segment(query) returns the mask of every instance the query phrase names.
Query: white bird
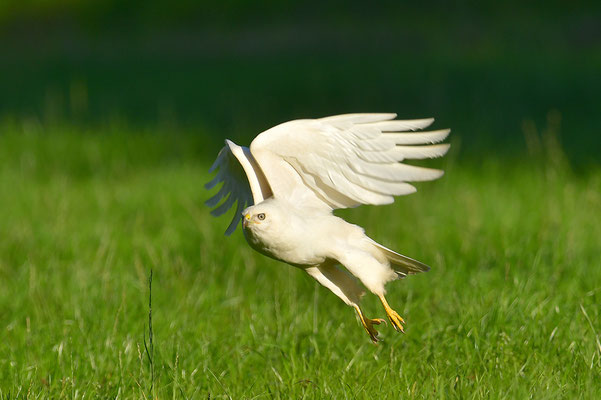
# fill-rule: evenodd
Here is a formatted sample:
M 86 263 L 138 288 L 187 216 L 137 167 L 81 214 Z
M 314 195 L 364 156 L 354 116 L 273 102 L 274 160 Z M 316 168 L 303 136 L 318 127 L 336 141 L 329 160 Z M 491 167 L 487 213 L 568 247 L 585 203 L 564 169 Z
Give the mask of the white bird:
M 443 156 L 449 150 L 449 144 L 433 144 L 443 141 L 449 134 L 449 129 L 424 132 L 411 132 L 430 126 L 434 119 L 395 120 L 396 114 L 347 114 L 318 119 L 295 120 L 278 125 L 258 135 L 247 149 L 227 140 L 210 171 L 218 169 L 217 176 L 205 186 L 210 189 L 223 181 L 219 192 L 206 202 L 210 207 L 218 206 L 210 213 L 216 216 L 223 214 L 236 203 L 236 212 L 225 234 L 231 234 L 242 219 L 244 236 L 252 248 L 265 255 L 302 269 L 355 310 L 363 326 L 375 344 L 378 340 L 378 334 L 373 325 L 378 325 L 385 320 L 367 318 L 358 304 L 363 293 L 357 279 L 370 291 L 380 298 L 390 322 L 397 331 L 404 331 L 402 318 L 389 305 L 385 297 L 385 286 L 387 282 L 430 269 L 425 264 L 397 253 L 370 239 L 361 227 L 349 223 L 333 214 L 334 209 L 354 207 L 363 204 L 377 205 L 393 203 L 393 197 L 413 193 L 417 189 L 407 182 L 432 180 L 441 177 L 443 171 L 402 164 L 404 159 L 423 159 Z

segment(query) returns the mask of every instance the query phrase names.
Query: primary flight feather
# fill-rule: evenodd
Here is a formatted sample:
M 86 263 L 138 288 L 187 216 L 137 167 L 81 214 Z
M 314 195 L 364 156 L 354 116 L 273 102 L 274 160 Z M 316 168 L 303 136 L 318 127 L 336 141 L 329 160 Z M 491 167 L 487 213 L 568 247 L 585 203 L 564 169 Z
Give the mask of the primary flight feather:
M 409 182 L 433 180 L 442 176 L 443 171 L 403 164 L 402 160 L 441 157 L 449 150 L 449 144 L 437 144 L 447 137 L 450 130 L 415 132 L 431 125 L 434 119 L 395 120 L 396 114 L 347 114 L 318 119 L 295 120 L 278 125 L 258 135 L 247 149 L 228 140 L 210 170 L 218 170 L 215 178 L 205 186 L 210 189 L 223 182 L 221 188 L 207 203 L 216 217 L 235 206 L 236 212 L 225 234 L 232 234 L 241 220 L 246 241 L 258 252 L 302 269 L 355 309 L 363 326 L 374 343 L 378 341 L 378 333 L 373 326 L 385 320 L 366 318 L 358 304 L 363 291 L 357 280 L 380 298 L 390 322 L 397 331 L 404 331 L 402 318 L 389 305 L 385 297 L 385 284 L 392 280 L 430 269 L 426 265 L 388 249 L 369 238 L 361 227 L 349 223 L 332 214 L 333 209 L 355 207 L 362 204 L 380 205 L 392 203 L 395 196 L 413 193 L 417 190 Z

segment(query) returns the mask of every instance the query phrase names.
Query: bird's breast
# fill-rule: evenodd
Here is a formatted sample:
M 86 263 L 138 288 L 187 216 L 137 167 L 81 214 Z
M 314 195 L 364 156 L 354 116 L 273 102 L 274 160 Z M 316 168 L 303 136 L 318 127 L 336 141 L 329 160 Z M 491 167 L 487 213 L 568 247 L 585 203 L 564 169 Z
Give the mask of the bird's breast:
M 303 267 L 321 264 L 326 261 L 326 256 L 317 251 L 318 247 L 313 243 L 313 238 L 310 233 L 300 229 L 290 229 L 284 232 L 274 232 L 272 235 L 264 232 L 256 232 L 249 228 L 244 228 L 244 236 L 251 247 L 258 252 L 269 257 L 298 267 Z

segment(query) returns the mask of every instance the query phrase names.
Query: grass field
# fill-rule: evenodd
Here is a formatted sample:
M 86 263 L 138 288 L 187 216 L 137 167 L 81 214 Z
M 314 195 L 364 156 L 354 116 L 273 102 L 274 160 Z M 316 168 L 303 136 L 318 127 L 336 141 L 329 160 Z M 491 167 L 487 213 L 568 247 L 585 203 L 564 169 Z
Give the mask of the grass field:
M 349 209 L 340 214 L 361 225 L 378 241 L 433 266 L 431 272 L 389 284 L 389 300 L 408 321 L 405 336 L 383 326 L 381 345 L 373 346 L 349 307 L 301 272 L 250 250 L 239 231 L 229 238 L 223 236 L 228 220 L 211 218 L 203 202 L 209 195 L 202 186 L 208 179 L 207 169 L 214 155 L 199 136 L 150 132 L 133 134 L 124 128 L 80 133 L 74 128 L 33 126 L 4 125 L 0 141 L 0 398 L 161 398 L 283 398 L 350 399 L 395 398 L 601 398 L 601 277 L 600 260 L 601 170 L 598 166 L 571 168 L 554 145 L 543 145 L 529 161 L 493 156 L 464 160 L 452 152 L 442 165 L 448 173 L 439 182 L 420 184 L 418 194 L 398 199 L 394 206 Z M 152 274 L 153 365 L 144 347 L 149 343 L 148 312 L 150 270 Z M 363 300 L 369 316 L 385 316 L 376 299 L 369 295 Z

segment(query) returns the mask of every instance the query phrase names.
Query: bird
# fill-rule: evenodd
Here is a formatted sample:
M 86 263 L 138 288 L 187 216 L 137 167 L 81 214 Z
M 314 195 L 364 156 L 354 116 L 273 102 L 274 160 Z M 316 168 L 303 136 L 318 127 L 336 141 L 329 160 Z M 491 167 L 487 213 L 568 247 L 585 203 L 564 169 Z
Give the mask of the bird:
M 398 120 L 396 113 L 354 113 L 315 119 L 300 119 L 282 123 L 259 134 L 248 147 L 240 146 L 227 139 L 210 170 L 217 173 L 205 186 L 209 190 L 222 183 L 217 193 L 206 201 L 215 217 L 235 207 L 234 216 L 224 234 L 231 235 L 241 222 L 243 234 L 250 247 L 264 255 L 301 269 L 355 310 L 359 320 L 373 343 L 379 343 L 379 333 L 373 326 L 383 324 L 384 319 L 366 317 L 360 305 L 364 287 L 379 298 L 394 330 L 404 333 L 404 319 L 387 303 L 385 285 L 389 282 L 430 269 L 426 264 L 393 251 L 367 236 L 364 229 L 335 215 L 333 210 L 368 205 L 392 204 L 394 197 L 413 193 L 417 190 L 410 182 L 434 180 L 442 176 L 444 171 L 401 163 L 405 160 L 442 157 L 449 150 L 450 144 L 442 143 L 450 133 L 450 129 L 422 131 L 434 122 L 434 118 Z

